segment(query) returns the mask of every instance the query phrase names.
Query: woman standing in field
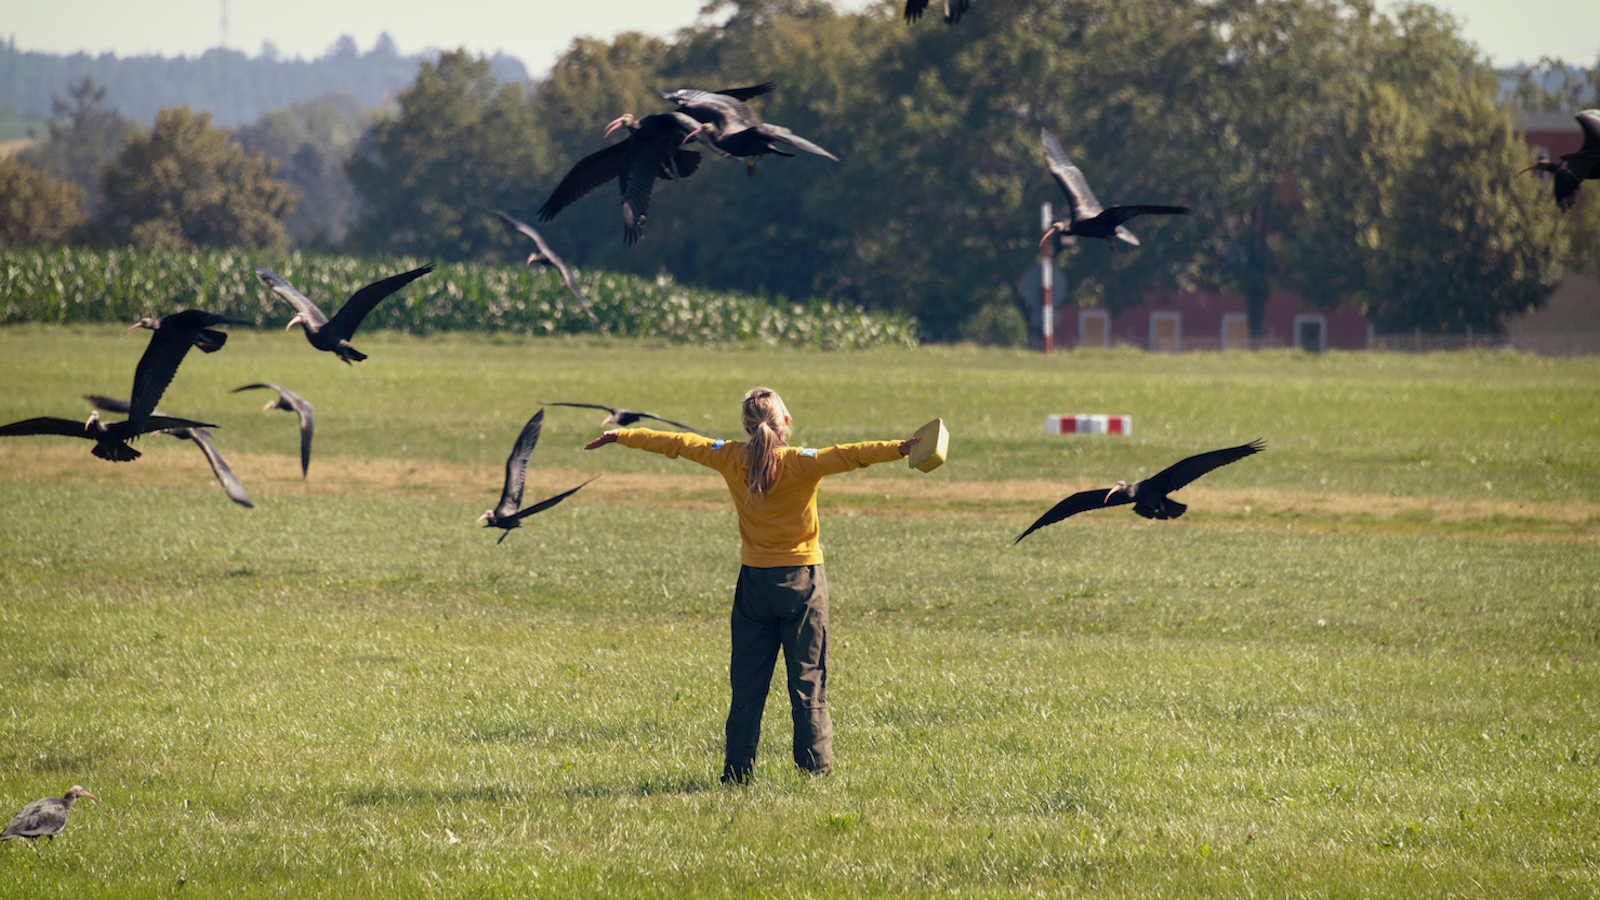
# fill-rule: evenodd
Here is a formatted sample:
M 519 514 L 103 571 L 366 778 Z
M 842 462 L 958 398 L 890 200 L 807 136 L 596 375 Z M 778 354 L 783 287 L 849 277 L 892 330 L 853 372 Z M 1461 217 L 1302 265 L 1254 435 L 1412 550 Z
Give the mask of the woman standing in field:
M 769 388 L 756 388 L 748 392 L 742 404 L 742 424 L 750 440 L 742 442 L 642 429 L 614 429 L 585 445 L 589 451 L 613 442 L 675 458 L 680 455 L 723 474 L 738 515 L 742 561 L 731 614 L 730 708 L 726 724 L 724 783 L 747 781 L 753 769 L 764 708 L 779 648 L 783 650 L 794 728 L 793 758 L 800 769 L 815 775 L 827 774 L 832 764 L 832 726 L 826 703 L 828 604 L 816 504 L 820 478 L 904 457 L 917 439 L 844 444 L 822 449 L 787 447 L 792 421 L 782 400 Z

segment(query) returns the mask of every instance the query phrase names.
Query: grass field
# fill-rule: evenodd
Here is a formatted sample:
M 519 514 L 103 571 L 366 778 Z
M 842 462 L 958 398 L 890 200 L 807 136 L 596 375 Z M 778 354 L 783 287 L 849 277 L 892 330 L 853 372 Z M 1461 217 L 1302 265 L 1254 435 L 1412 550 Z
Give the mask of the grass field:
M 357 343 L 371 359 L 346 368 L 292 335 L 240 331 L 214 356 L 191 355 L 162 408 L 218 423 L 217 444 L 254 496 L 253 511 L 226 502 L 193 446 L 157 436 L 140 442 L 147 458 L 116 466 L 90 457 L 88 441 L 4 438 L 0 451 L 0 810 L 82 783 L 106 802 L 77 806 L 65 834 L 38 850 L 0 844 L 0 897 L 355 896 L 1595 897 L 1600 879 L 1600 361 L 1495 355 L 1237 354 L 1167 357 L 1117 351 L 1052 356 L 940 347 L 841 354 L 375 333 Z M 784 394 L 805 445 L 904 435 L 937 414 L 952 428 L 951 462 L 930 475 L 887 464 L 825 483 L 823 532 L 831 587 L 836 772 L 820 781 L 792 773 L 781 691 L 774 696 L 754 785 L 719 787 L 729 597 L 738 562 L 736 529 L 719 481 L 690 463 L 614 448 L 580 455 L 601 414 L 553 407 L 530 471 L 530 498 L 604 476 L 500 545 L 471 521 L 497 499 L 504 453 L 539 401 L 598 401 L 654 411 L 733 438 L 739 396 L 759 382 Z M 88 413 L 78 394 L 125 392 L 145 340 L 105 328 L 0 328 L 0 420 Z M 1079 517 L 1009 545 L 1026 524 L 1067 492 L 1152 472 L 1186 455 L 1259 437 L 1269 449 L 1184 489 L 1185 518 L 1152 524 L 1121 510 Z M 300 480 L 292 417 L 227 389 L 259 379 L 286 384 L 318 405 L 311 478 Z M 1132 437 L 1045 437 L 1045 414 L 1131 413 Z

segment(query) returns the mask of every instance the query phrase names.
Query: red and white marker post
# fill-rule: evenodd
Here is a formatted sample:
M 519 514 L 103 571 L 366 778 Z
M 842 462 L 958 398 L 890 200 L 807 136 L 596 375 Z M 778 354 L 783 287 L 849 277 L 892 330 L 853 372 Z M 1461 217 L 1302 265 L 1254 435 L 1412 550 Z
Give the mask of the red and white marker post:
M 1053 269 L 1052 260 L 1055 235 L 1051 235 L 1041 248 L 1041 283 L 1043 351 L 1046 356 L 1052 352 L 1054 319 L 1053 310 Z M 1045 201 L 1041 207 L 1041 229 L 1048 229 L 1053 221 L 1052 203 Z

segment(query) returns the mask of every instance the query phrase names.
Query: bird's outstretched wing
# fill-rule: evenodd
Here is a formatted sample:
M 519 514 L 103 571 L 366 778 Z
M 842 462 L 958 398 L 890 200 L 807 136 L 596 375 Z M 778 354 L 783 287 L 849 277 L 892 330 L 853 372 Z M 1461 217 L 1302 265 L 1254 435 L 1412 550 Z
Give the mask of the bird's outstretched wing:
M 1143 481 L 1161 495 L 1174 492 L 1201 476 L 1215 469 L 1261 451 L 1266 445 L 1259 439 L 1244 445 L 1211 451 L 1186 458 Z
M 960 21 L 962 15 L 969 11 L 972 0 L 945 0 L 945 20 L 946 24 L 954 25 Z
M 742 101 L 770 93 L 775 89 L 775 83 L 770 81 L 757 85 L 738 88 L 729 88 L 718 90 L 716 93 Z
M 741 101 L 745 98 L 730 94 L 691 89 L 684 89 L 671 93 L 663 93 L 662 97 L 678 104 L 679 110 L 698 121 L 714 123 L 724 134 L 750 127 L 755 123 L 755 117 L 747 105 Z
M 586 156 L 573 166 L 558 184 L 550 196 L 535 214 L 540 221 L 550 221 L 564 208 L 601 185 L 618 177 L 623 170 L 632 141 L 631 138 L 604 148 Z
M 242 484 L 213 446 L 210 432 L 203 428 L 185 429 L 182 433 L 195 443 L 205 456 L 219 484 L 232 501 L 248 508 L 253 508 L 253 504 Z
M 929 0 L 906 0 L 904 12 L 904 18 L 907 23 L 918 21 L 929 4 Z
M 255 269 L 258 279 L 268 286 L 274 293 L 292 305 L 314 331 L 319 330 L 327 323 L 328 318 L 312 301 L 273 271 L 261 265 L 256 265 Z
M 541 404 L 547 406 L 558 406 L 580 408 L 587 408 L 603 410 L 613 415 L 619 412 L 619 409 L 600 404 L 588 403 L 564 402 L 553 402 Z
M 552 496 L 516 513 L 513 518 L 519 521 L 524 518 L 542 511 L 558 504 L 591 482 L 596 479 L 592 478 L 582 484 L 560 494 Z
M 691 426 L 649 413 L 636 413 L 635 414 L 642 418 L 647 418 L 662 422 L 694 433 L 701 434 L 706 433 Z
M 767 123 L 763 123 L 754 127 L 756 131 L 766 137 L 787 143 L 805 151 L 828 158 L 834 161 L 839 161 L 837 157 L 814 143 L 797 135 L 786 127 Z
M 579 301 L 586 314 L 593 320 L 599 321 L 578 285 L 574 276 L 564 262 L 549 246 L 534 228 L 499 209 L 491 209 L 493 213 L 517 231 L 532 240 L 536 246 L 537 256 L 556 269 L 568 289 Z
M 433 271 L 436 266 L 429 264 L 422 267 L 386 278 L 357 290 L 329 322 L 337 330 L 342 328 L 342 333 L 347 337 L 352 336 L 368 313 L 380 302 L 413 281 Z
M 303 478 L 307 475 L 314 428 L 314 409 L 311 403 L 288 389 L 272 383 L 254 383 L 234 389 L 229 393 L 237 393 L 248 390 L 261 389 L 269 389 L 275 391 L 283 402 L 287 402 L 297 415 L 299 428 L 302 469 Z
M 191 334 L 181 332 L 171 333 L 156 330 L 151 332 L 151 339 L 136 368 L 130 396 L 127 422 L 130 429 L 141 431 L 141 426 L 150 416 L 173 379 L 178 368 L 194 343 Z
M 93 429 L 86 428 L 84 422 L 49 416 L 26 419 L 0 426 L 0 436 L 58 435 L 96 439 L 97 435 Z
M 1087 511 L 1132 503 L 1132 499 L 1120 492 L 1108 498 L 1113 488 L 1103 488 L 1080 492 L 1065 498 L 1039 518 L 1014 540 L 1014 545 L 1033 532 L 1042 528 L 1059 522 L 1073 515 Z
M 1054 179 L 1066 195 L 1073 208 L 1073 219 L 1090 219 L 1101 214 L 1103 208 L 1090 188 L 1081 171 L 1067 157 L 1054 135 L 1046 129 L 1041 129 L 1041 138 L 1046 154 L 1048 167 Z
M 625 244 L 635 244 L 640 238 L 646 222 L 651 195 L 660 167 L 678 150 L 667 142 L 649 141 L 636 141 L 635 151 L 630 155 L 627 166 L 621 175 L 621 186 Z
M 1132 205 L 1128 206 L 1113 206 L 1104 210 L 1105 217 L 1116 224 L 1119 225 L 1139 215 L 1188 215 L 1190 211 L 1189 207 L 1175 206 L 1149 205 Z
M 540 436 L 544 412 L 541 408 L 524 426 L 506 462 L 505 482 L 500 500 L 495 510 L 496 517 L 503 520 L 514 516 L 518 511 L 525 484 L 527 464 Z

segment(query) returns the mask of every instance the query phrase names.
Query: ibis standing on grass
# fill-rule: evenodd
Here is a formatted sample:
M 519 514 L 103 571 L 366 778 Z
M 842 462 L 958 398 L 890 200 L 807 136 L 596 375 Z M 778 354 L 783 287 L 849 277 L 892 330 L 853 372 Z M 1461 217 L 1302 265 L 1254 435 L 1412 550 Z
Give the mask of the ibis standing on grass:
M 60 798 L 44 798 L 34 801 L 23 808 L 0 833 L 0 841 L 7 841 L 20 837 L 33 842 L 40 837 L 49 837 L 53 843 L 53 837 L 64 829 L 69 812 L 77 799 L 88 798 L 98 804 L 100 799 L 79 785 L 74 785 Z

